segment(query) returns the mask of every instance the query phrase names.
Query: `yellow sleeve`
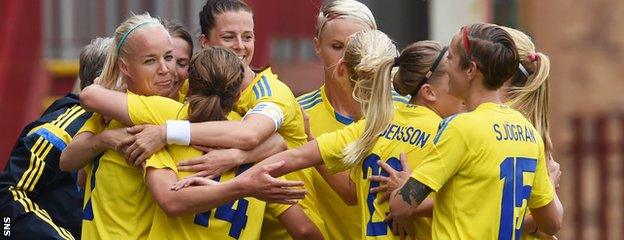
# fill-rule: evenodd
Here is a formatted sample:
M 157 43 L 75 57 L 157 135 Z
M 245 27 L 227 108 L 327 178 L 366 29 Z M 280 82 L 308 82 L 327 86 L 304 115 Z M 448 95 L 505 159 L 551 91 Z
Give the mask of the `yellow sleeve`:
M 297 101 L 289 88 L 278 80 L 274 74 L 264 74 L 252 88 L 256 97 L 255 103 L 253 107 L 259 103 L 264 102 L 268 102 L 275 103 L 282 111 L 284 115 L 284 123 L 290 122 L 293 119 L 299 114 L 300 109 Z
M 170 154 L 167 149 L 168 148 L 164 148 L 159 151 L 151 155 L 145 162 L 145 169 L 149 168 L 147 167 L 152 167 L 158 169 L 170 168 L 171 169 L 177 174 L 178 170 L 175 162 Z
M 554 190 L 549 178 L 547 168 L 545 154 L 542 146 L 540 149 L 540 154 L 537 162 L 537 166 L 534 180 L 528 204 L 529 209 L 534 209 L 542 207 L 546 205 L 551 202 L 554 198 Z
M 432 151 L 427 154 L 421 164 L 417 166 L 412 173 L 411 177 L 426 185 L 436 192 L 456 173 L 460 170 L 463 164 L 468 148 L 463 136 L 456 126 L 447 122 L 443 121 L 437 135 L 434 140 L 434 144 Z
M 76 134 L 77 135 L 83 132 L 90 132 L 94 134 L 97 134 L 103 131 L 105 126 L 104 126 L 102 118 L 102 115 L 98 113 L 93 113 L 92 115 L 84 124 L 79 130 Z
M 318 145 L 320 154 L 325 164 L 331 172 L 336 172 L 344 170 L 347 168 L 342 161 L 344 157 L 343 153 L 345 148 L 357 140 L 363 133 L 365 125 L 365 121 L 363 120 L 348 126 L 342 129 L 332 132 L 323 134 L 316 138 Z
M 164 124 L 166 120 L 174 120 L 181 116 L 185 116 L 188 114 L 181 112 L 184 108 L 183 104 L 171 99 L 159 96 L 144 96 L 138 95 L 128 92 L 127 99 L 129 117 L 134 124 Z

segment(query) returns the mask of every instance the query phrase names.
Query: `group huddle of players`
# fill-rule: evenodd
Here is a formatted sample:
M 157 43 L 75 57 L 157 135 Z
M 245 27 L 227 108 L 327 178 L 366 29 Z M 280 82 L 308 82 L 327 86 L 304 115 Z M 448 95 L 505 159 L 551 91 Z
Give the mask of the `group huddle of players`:
M 70 94 L 54 102 L 39 119 L 24 128 L 0 177 L 0 216 L 10 219 L 11 229 L 3 235 L 21 239 L 460 239 L 554 239 L 561 226 L 563 209 L 555 191 L 561 172 L 551 155 L 552 145 L 548 132 L 548 77 L 550 65 L 548 57 L 537 51 L 529 36 L 515 29 L 482 22 L 464 26 L 452 37 L 448 46 L 435 41 L 416 41 L 398 52 L 392 40 L 378 28 L 372 13 L 365 5 L 353 0 L 332 0 L 319 10 L 313 48 L 324 66 L 324 84 L 317 90 L 296 97 L 270 68 L 254 69 L 250 66 L 254 51 L 254 25 L 252 9 L 241 0 L 207 0 L 200 13 L 201 50 L 193 52 L 193 38 L 182 26 L 144 14 L 128 17 L 109 38 L 95 38 L 80 54 L 80 95 Z

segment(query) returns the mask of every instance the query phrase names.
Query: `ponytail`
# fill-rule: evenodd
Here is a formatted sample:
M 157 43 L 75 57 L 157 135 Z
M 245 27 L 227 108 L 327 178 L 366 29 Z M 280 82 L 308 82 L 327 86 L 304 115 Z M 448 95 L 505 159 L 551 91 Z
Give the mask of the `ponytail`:
M 361 105 L 365 120 L 365 128 L 361 137 L 344 149 L 344 154 L 343 163 L 347 166 L 352 166 L 358 163 L 368 155 L 376 142 L 380 134 L 385 130 L 392 119 L 394 110 L 392 98 L 391 72 L 394 64 L 394 58 L 396 54 L 396 49 L 393 43 L 385 34 L 380 31 L 374 30 L 357 32 L 347 45 L 344 58 L 346 64 L 347 64 L 351 79 L 354 83 L 354 97 Z
M 527 117 L 539 132 L 543 138 L 547 155 L 550 155 L 553 147 L 549 132 L 549 83 L 548 78 L 550 70 L 550 59 L 544 54 L 539 52 L 535 54 L 535 62 L 527 57 L 522 59 L 521 64 L 528 70 L 529 75 L 524 86 L 510 86 L 509 93 L 510 98 L 509 105 Z

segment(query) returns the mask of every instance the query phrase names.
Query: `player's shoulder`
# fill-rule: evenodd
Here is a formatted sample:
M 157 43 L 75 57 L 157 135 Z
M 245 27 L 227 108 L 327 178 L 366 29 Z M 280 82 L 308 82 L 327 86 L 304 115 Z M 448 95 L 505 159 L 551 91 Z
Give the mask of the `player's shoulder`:
M 297 98 L 298 103 L 303 109 L 307 111 L 312 109 L 320 103 L 322 102 L 321 89 L 317 89 L 317 90 L 306 93 L 302 95 Z

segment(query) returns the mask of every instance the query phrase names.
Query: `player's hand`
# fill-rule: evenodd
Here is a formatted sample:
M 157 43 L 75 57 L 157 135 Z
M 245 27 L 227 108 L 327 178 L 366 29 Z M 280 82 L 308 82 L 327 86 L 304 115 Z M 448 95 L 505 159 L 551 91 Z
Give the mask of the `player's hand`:
M 562 173 L 560 168 L 560 164 L 550 157 L 547 161 L 547 165 L 549 176 L 551 182 L 555 188 L 559 188 L 560 178 Z
M 187 177 L 175 183 L 171 186 L 171 190 L 176 191 L 191 186 L 210 186 L 217 185 L 220 183 L 211 179 L 202 177 Z
M 212 178 L 241 165 L 245 156 L 245 151 L 237 149 L 214 149 L 201 146 L 193 146 L 193 147 L 206 153 L 199 157 L 178 163 L 178 170 L 183 171 L 198 172 L 192 175 L 196 177 L 207 177 Z
M 108 149 L 112 149 L 118 152 L 122 152 L 123 143 L 127 141 L 132 141 L 134 138 L 134 136 L 126 132 L 122 127 L 118 129 L 108 129 L 101 132 L 98 136 L 103 144 Z
M 166 146 L 166 129 L 164 125 L 138 125 L 131 127 L 129 127 L 125 130 L 130 134 L 134 135 L 134 140 L 129 140 L 123 143 L 123 154 L 128 163 L 135 166 L 139 166 L 150 156 L 161 149 Z
M 294 204 L 305 197 L 306 191 L 303 187 L 303 181 L 289 181 L 274 178 L 268 173 L 284 165 L 284 161 L 280 161 L 262 166 L 255 166 L 235 178 L 239 182 L 240 186 L 244 188 L 245 196 L 250 196 L 268 202 L 272 202 L 284 204 Z
M 413 221 L 412 217 L 416 209 L 402 199 L 403 198 L 397 194 L 400 189 L 395 189 L 391 194 L 389 201 L 390 212 L 384 220 L 386 222 L 392 221 L 393 228 L 393 232 L 396 224 L 396 233 L 400 235 L 414 236 L 415 232 L 411 224 Z
M 386 222 L 390 223 L 392 232 L 397 235 L 399 235 L 400 239 L 405 239 L 408 237 L 412 239 L 416 239 L 415 234 L 416 232 L 414 228 L 413 221 L 410 220 L 412 219 L 398 219 L 393 217 L 391 213 L 389 213 L 384 220 Z
M 384 202 L 388 200 L 392 192 L 397 189 L 404 185 L 409 178 L 412 172 L 407 163 L 407 158 L 406 154 L 402 153 L 400 155 L 400 161 L 403 171 L 398 171 L 394 170 L 390 165 L 383 161 L 377 161 L 378 165 L 382 167 L 384 171 L 388 173 L 388 177 L 382 176 L 383 175 L 370 176 L 368 179 L 373 182 L 379 182 L 380 186 L 371 188 L 370 192 L 372 193 L 383 192 L 383 194 L 378 200 L 379 203 Z

